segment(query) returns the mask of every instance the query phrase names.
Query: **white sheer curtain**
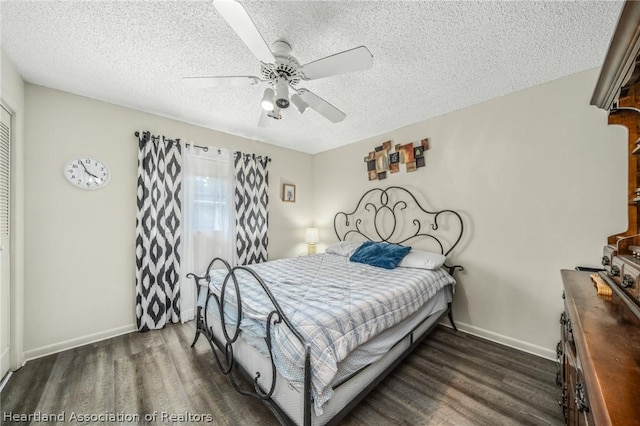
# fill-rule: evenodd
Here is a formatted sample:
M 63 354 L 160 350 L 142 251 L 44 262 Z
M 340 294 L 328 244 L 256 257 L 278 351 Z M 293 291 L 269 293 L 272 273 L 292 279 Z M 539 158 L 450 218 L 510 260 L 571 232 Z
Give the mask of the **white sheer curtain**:
M 185 278 L 187 273 L 203 274 L 210 261 L 215 257 L 221 257 L 233 265 L 234 255 L 234 229 L 235 221 L 233 164 L 230 151 L 211 147 L 206 151 L 192 145 L 183 147 L 182 161 L 184 190 L 183 195 L 183 243 L 181 283 L 181 321 L 185 322 L 195 318 L 197 292 L 194 280 Z

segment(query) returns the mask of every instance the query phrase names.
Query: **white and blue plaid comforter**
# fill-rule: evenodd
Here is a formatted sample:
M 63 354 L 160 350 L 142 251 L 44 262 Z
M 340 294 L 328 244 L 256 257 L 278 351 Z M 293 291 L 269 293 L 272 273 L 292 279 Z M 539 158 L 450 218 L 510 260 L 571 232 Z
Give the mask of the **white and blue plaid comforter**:
M 322 414 L 322 406 L 333 394 L 331 384 L 338 370 L 338 363 L 346 358 L 351 351 L 414 313 L 443 287 L 455 284 L 454 280 L 443 268 L 433 271 L 411 268 L 397 268 L 389 270 L 349 261 L 348 257 L 331 254 L 323 254 L 272 261 L 248 266 L 261 277 L 292 324 L 311 346 L 311 363 L 312 393 L 317 414 Z M 239 271 L 238 276 L 243 310 L 241 328 L 246 333 L 264 337 L 267 317 L 274 307 L 258 283 L 245 272 Z M 295 383 L 303 384 L 304 360 L 304 348 L 283 323 L 276 325 L 272 340 L 277 368 L 282 376 Z M 211 291 L 219 294 L 226 271 L 212 271 Z M 232 281 L 227 284 L 227 301 L 235 299 Z M 225 315 L 227 323 L 234 320 L 229 315 Z

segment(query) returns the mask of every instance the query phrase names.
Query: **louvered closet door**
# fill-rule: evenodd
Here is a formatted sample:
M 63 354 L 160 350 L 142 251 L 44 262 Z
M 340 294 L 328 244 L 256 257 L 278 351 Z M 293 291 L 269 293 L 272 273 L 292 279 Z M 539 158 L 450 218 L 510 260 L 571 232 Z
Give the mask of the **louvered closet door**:
M 10 337 L 10 235 L 9 229 L 10 221 L 10 167 L 11 115 L 5 108 L 1 106 L 0 141 L 0 378 L 2 378 L 9 369 Z

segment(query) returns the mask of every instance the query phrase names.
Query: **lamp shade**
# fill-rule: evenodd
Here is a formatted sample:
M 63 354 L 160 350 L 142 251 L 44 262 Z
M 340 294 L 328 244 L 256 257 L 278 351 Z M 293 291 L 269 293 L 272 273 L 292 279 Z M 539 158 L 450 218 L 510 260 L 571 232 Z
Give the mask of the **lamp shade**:
M 261 102 L 261 107 L 266 111 L 272 111 L 274 108 L 274 93 L 273 89 L 269 88 L 267 88 L 264 92 L 263 98 Z
M 305 242 L 308 244 L 316 244 L 319 240 L 318 229 L 316 228 L 307 228 L 305 234 Z
M 304 113 L 308 106 L 308 104 L 302 100 L 302 98 L 296 93 L 294 93 L 291 97 L 291 101 L 294 105 L 300 114 Z

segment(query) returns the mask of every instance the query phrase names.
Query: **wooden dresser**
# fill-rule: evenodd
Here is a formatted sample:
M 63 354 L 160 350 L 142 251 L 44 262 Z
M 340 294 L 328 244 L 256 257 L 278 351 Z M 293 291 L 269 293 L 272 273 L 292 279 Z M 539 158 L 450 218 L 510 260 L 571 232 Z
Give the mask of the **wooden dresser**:
M 557 353 L 560 360 L 559 383 L 563 388 L 560 403 L 565 415 L 566 423 L 572 425 L 640 425 L 640 321 L 616 293 L 610 296 L 599 296 L 587 272 L 562 270 L 565 309 L 561 316 L 561 340 L 558 345 Z

